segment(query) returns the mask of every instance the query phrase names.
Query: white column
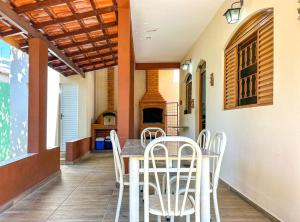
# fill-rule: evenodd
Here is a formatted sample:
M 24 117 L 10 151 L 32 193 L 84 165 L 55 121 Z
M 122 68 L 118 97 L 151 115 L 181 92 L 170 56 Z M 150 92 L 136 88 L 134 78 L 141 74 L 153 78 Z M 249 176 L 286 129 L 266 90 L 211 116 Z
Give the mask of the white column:
M 130 194 L 129 199 L 129 216 L 130 222 L 139 222 L 139 161 L 138 159 L 130 158 L 129 161 L 129 174 L 130 186 L 129 190 Z
M 210 182 L 209 161 L 209 157 L 203 156 L 202 162 L 201 185 L 201 205 L 200 203 L 201 211 L 201 222 L 210 222 Z

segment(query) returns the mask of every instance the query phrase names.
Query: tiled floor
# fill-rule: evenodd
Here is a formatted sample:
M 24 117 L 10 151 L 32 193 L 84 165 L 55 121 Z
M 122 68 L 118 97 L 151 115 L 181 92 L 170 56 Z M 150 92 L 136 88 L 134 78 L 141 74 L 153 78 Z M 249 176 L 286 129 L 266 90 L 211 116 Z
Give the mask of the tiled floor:
M 90 158 L 75 165 L 69 166 L 61 166 L 62 174 L 41 187 L 37 190 L 18 202 L 16 205 L 0 215 L 0 221 L 7 222 L 41 222 L 45 221 L 54 222 L 113 222 L 118 193 L 114 181 L 115 177 L 114 175 L 113 160 L 111 156 L 101 156 L 101 154 L 92 154 Z M 221 186 L 219 195 L 221 212 L 223 222 L 248 222 L 250 221 L 257 222 L 270 221 L 233 193 L 229 191 L 223 186 Z M 128 193 L 125 192 L 120 222 L 128 222 Z

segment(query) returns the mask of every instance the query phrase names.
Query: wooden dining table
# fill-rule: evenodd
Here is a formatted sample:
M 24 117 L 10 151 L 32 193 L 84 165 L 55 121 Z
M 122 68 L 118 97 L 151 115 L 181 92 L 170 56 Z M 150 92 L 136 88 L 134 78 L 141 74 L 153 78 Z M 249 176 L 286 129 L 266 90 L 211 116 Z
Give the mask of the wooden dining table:
M 140 173 L 144 171 L 140 167 L 140 161 L 144 160 L 145 147 L 142 147 L 141 140 L 137 139 L 128 139 L 125 144 L 120 155 L 124 158 L 129 158 L 129 180 L 130 184 L 129 189 L 129 222 L 140 222 L 139 208 L 140 208 L 139 194 L 140 188 L 139 190 Z M 200 202 L 201 222 L 210 222 L 210 169 L 209 171 L 210 163 L 210 158 L 217 158 L 218 155 L 208 150 L 202 149 L 202 160 L 201 183 L 201 193 Z M 164 142 L 164 143 L 168 149 L 169 157 L 170 160 L 178 158 L 177 157 L 178 150 L 181 145 L 183 145 L 178 142 Z M 181 157 L 188 159 L 191 155 L 188 153 L 183 153 Z M 163 152 L 162 155 L 163 158 Z

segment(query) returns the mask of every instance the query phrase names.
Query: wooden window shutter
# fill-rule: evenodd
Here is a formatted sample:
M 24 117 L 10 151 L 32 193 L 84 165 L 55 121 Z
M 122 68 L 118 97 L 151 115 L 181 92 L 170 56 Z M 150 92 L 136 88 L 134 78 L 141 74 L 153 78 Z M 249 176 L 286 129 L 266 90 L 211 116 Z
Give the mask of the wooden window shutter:
M 237 90 L 238 64 L 237 47 L 235 47 L 230 49 L 225 52 L 225 76 L 224 85 L 225 83 L 224 90 L 225 90 L 224 95 L 224 108 L 227 109 L 232 109 L 236 107 L 237 105 Z
M 271 17 L 268 22 L 261 27 L 258 31 L 258 41 L 257 50 L 258 62 L 257 85 L 257 104 L 264 105 L 273 104 L 273 53 L 274 47 L 273 24 L 273 17 Z

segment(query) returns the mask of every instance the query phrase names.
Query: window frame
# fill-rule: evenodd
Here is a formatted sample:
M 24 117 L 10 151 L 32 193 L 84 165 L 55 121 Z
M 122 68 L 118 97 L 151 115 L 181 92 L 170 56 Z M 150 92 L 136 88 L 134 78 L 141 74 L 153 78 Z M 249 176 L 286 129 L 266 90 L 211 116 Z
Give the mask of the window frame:
M 238 99 L 237 104 L 238 107 L 254 105 L 258 104 L 257 103 L 257 62 L 258 64 L 257 55 L 257 33 L 254 33 L 254 34 L 246 39 L 237 46 L 238 58 L 238 66 L 237 89 L 238 89 L 237 98 Z M 253 73 L 249 75 L 255 75 L 255 91 L 256 95 L 251 97 L 256 101 L 252 103 L 251 102 L 250 100 L 249 104 L 241 104 L 243 99 L 245 100 L 247 98 L 241 98 L 240 87 L 241 87 L 240 84 L 241 79 L 244 79 L 248 77 L 241 77 L 241 73 L 246 69 L 250 67 L 253 66 L 255 66 L 255 74 Z M 241 58 L 240 54 L 244 49 L 248 47 L 248 45 L 253 44 L 251 43 L 255 42 L 255 54 L 256 52 L 255 59 L 255 63 L 252 64 L 247 67 L 243 68 L 241 68 Z M 243 59 L 248 56 L 247 54 Z M 254 49 L 250 48 L 250 51 Z M 253 58 L 253 54 L 249 54 L 252 55 Z M 246 60 L 246 62 L 244 61 L 246 64 L 247 62 Z M 251 80 L 252 82 L 252 77 Z
M 224 52 L 224 87 L 223 104 L 224 110 L 240 109 L 245 108 L 256 107 L 260 106 L 273 105 L 274 90 L 273 88 L 274 82 L 273 78 L 274 74 L 274 30 L 273 26 L 274 22 L 273 15 L 273 9 L 269 8 L 261 11 L 250 17 L 235 33 L 229 42 Z M 261 103 L 257 100 L 256 104 L 239 105 L 239 93 L 238 89 L 239 69 L 239 46 L 245 43 L 255 36 L 259 37 L 260 31 L 268 26 L 272 26 L 272 46 L 273 48 L 271 53 L 273 57 L 272 58 L 272 80 L 271 78 L 272 90 L 271 95 L 272 97 L 271 102 Z M 228 64 L 232 61 L 228 61 L 229 57 L 234 57 L 235 61 L 231 68 L 236 65 L 236 69 L 231 72 L 236 73 L 235 77 L 235 88 L 234 92 L 229 90 L 227 84 L 228 74 Z M 258 46 L 257 44 L 257 50 L 256 54 L 257 58 L 257 65 L 261 61 L 259 57 Z M 231 101 L 227 98 L 229 94 L 232 95 Z M 257 69 L 257 77 L 259 71 Z M 258 88 L 258 82 L 257 85 Z

